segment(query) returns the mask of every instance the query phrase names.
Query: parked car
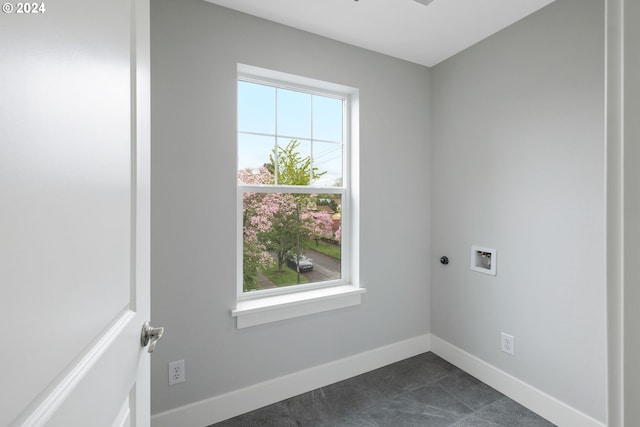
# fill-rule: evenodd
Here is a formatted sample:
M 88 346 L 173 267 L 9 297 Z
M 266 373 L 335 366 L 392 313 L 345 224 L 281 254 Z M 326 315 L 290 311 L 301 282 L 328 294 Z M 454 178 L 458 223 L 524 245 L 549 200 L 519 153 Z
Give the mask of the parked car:
M 303 255 L 298 256 L 299 270 L 301 272 L 308 272 L 313 270 L 313 263 L 311 259 Z M 296 259 L 295 255 L 287 261 L 287 264 L 292 270 L 297 271 Z

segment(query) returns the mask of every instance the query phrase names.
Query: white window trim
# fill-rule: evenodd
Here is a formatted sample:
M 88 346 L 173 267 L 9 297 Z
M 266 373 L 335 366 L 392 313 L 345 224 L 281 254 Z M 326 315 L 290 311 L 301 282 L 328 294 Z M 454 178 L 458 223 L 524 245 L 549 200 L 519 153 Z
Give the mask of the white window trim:
M 362 295 L 367 290 L 354 285 L 343 285 L 303 291 L 293 292 L 286 294 L 241 301 L 239 301 L 236 309 L 232 310 L 232 316 L 237 318 L 237 328 L 239 329 L 292 318 L 361 304 Z
M 333 94 L 347 99 L 347 108 L 345 120 L 346 147 L 345 162 L 345 187 L 320 187 L 276 186 L 289 192 L 298 193 L 321 193 L 334 192 L 342 194 L 343 213 L 342 222 L 343 235 L 348 236 L 342 250 L 342 263 L 341 279 L 336 280 L 247 293 L 243 292 L 242 279 L 242 264 L 238 261 L 237 282 L 237 299 L 236 308 L 231 310 L 231 315 L 237 319 L 237 328 L 243 328 L 361 304 L 362 295 L 367 290 L 359 285 L 359 226 L 358 216 L 359 174 L 359 160 L 358 91 L 353 88 L 242 64 L 238 64 L 238 79 L 253 81 L 257 83 L 271 83 L 281 87 L 299 89 L 322 95 Z M 242 193 L 247 191 L 252 192 L 267 192 L 266 186 L 237 185 L 237 213 L 242 211 Z M 238 232 L 237 260 L 242 260 L 242 223 L 238 215 Z

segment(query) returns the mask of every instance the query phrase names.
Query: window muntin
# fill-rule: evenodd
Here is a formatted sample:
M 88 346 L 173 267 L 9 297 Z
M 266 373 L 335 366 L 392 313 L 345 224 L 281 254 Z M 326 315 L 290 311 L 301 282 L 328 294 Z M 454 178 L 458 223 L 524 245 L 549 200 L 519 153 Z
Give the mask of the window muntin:
M 345 244 L 343 231 L 348 192 L 345 181 L 347 160 L 346 128 L 347 96 L 325 93 L 311 89 L 285 86 L 252 78 L 238 77 L 238 181 L 240 252 L 239 295 L 260 295 L 346 283 L 346 262 L 348 257 L 343 256 Z M 302 260 L 302 255 L 311 260 Z

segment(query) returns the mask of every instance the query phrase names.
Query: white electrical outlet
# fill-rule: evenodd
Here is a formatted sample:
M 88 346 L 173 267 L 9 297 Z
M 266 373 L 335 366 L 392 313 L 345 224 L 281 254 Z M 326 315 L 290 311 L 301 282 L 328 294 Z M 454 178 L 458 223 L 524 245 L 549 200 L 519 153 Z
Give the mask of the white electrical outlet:
M 515 341 L 514 336 L 506 334 L 507 333 L 501 333 L 501 351 L 510 355 L 515 356 Z
M 174 385 L 180 383 L 185 382 L 186 379 L 185 374 L 185 363 L 183 359 L 178 361 L 171 362 L 168 364 L 169 370 L 169 386 Z

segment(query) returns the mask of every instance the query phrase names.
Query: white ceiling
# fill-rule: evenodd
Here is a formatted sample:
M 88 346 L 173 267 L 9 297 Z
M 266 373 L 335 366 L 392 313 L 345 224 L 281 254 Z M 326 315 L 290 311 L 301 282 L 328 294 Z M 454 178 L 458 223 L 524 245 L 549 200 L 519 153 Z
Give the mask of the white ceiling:
M 470 46 L 554 1 L 550 0 L 435 0 L 430 5 L 426 6 L 411 0 L 205 0 L 213 3 L 333 39 L 423 65 L 432 66 Z

